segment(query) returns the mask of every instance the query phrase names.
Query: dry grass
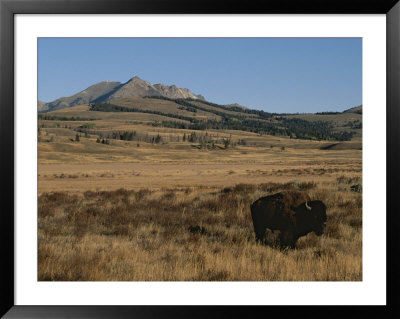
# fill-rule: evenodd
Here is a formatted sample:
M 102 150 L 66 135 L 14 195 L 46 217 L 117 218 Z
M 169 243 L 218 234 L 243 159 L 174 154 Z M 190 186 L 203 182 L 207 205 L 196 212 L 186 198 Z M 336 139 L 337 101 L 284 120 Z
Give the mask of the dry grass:
M 39 197 L 38 240 L 38 279 L 42 281 L 54 280 L 69 281 L 256 281 L 337 281 L 362 281 L 362 207 L 361 194 L 349 191 L 340 186 L 349 180 L 341 179 L 334 182 L 321 184 L 314 182 L 243 184 L 211 191 L 203 188 L 190 187 L 130 190 L 120 189 L 113 191 L 88 191 L 76 194 L 66 192 L 44 193 Z M 328 220 L 325 234 L 321 237 L 310 234 L 300 239 L 295 250 L 280 250 L 271 246 L 263 246 L 256 243 L 249 209 L 251 203 L 258 197 L 285 189 L 301 189 L 307 191 L 313 199 L 322 199 L 327 205 Z
M 88 121 L 75 121 L 39 120 L 40 133 L 38 137 L 38 279 L 42 281 L 183 281 L 269 281 L 362 280 L 362 193 L 353 191 L 352 186 L 361 185 L 362 161 L 361 140 L 344 142 L 333 148 L 326 148 L 331 142 L 301 140 L 230 130 L 208 130 L 207 134 L 217 141 L 229 137 L 236 144 L 234 148 L 197 149 L 198 143 L 183 141 L 183 136 L 191 134 L 192 130 L 153 127 L 148 123 L 168 119 L 160 115 L 141 113 L 90 112 L 87 106 L 77 106 L 49 113 L 55 116 L 94 118 L 95 131 L 75 142 L 76 130 Z M 301 189 L 308 192 L 313 199 L 321 199 L 327 206 L 328 221 L 325 234 L 321 237 L 310 234 L 299 239 L 295 250 L 283 250 L 255 243 L 249 205 L 259 197 L 285 189 Z M 162 136 L 163 143 L 156 144 L 143 140 L 111 140 L 109 144 L 96 143 L 98 133 L 105 136 L 113 131 L 136 131 L 139 136 Z M 163 110 L 179 114 L 185 111 L 178 108 L 172 109 L 168 101 L 146 99 L 146 103 L 155 103 Z M 270 243 L 274 243 L 276 236 L 270 232 Z M 206 116 L 207 112 L 199 112 L 197 116 Z

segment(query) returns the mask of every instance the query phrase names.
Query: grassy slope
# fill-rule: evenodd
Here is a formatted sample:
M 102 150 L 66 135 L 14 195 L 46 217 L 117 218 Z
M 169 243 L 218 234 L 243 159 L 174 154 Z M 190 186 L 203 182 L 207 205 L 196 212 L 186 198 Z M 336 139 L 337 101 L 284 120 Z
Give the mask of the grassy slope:
M 210 105 L 199 101 L 188 101 L 193 105 L 198 108 L 195 112 L 190 108 L 178 104 L 173 101 L 160 99 L 133 97 L 117 100 L 111 102 L 116 105 L 128 108 L 133 108 L 145 111 L 154 111 L 163 113 L 164 115 L 135 112 L 100 112 L 88 111 L 89 107 L 84 105 L 47 113 L 47 115 L 62 116 L 77 116 L 87 118 L 122 120 L 128 120 L 148 122 L 155 121 L 161 122 L 162 121 L 187 122 L 185 120 L 169 117 L 168 114 L 178 115 L 187 118 L 193 118 L 202 121 L 212 120 L 221 121 L 221 113 L 231 118 L 237 116 L 237 118 L 252 120 L 260 120 L 264 122 L 269 122 L 278 123 L 275 117 L 282 117 L 290 119 L 299 119 L 314 122 L 318 121 L 331 123 L 334 127 L 333 131 L 339 132 L 344 131 L 356 133 L 353 139 L 360 140 L 361 136 L 361 130 L 351 128 L 346 124 L 357 121 L 362 124 L 362 114 L 353 113 L 362 107 L 356 107 L 339 114 L 326 115 L 314 114 L 298 114 L 273 116 L 271 119 L 262 119 L 259 115 L 227 109 L 222 107 Z
M 223 147 L 222 140 L 230 138 L 236 144 L 241 140 L 245 145 L 237 145 L 235 149 L 230 151 L 229 156 L 245 157 L 249 154 L 256 154 L 257 161 L 265 154 L 269 156 L 278 150 L 281 155 L 290 154 L 291 150 L 314 150 L 324 149 L 328 152 L 334 150 L 361 150 L 360 136 L 346 142 L 311 141 L 266 135 L 261 136 L 255 133 L 233 130 L 216 130 L 198 131 L 149 126 L 153 121 L 169 121 L 170 117 L 154 114 L 134 112 L 99 112 L 89 111 L 89 105 L 82 105 L 46 113 L 46 116 L 92 118 L 98 119 L 93 121 L 45 121 L 39 120 L 39 125 L 44 127 L 39 138 L 39 161 L 43 163 L 78 162 L 84 160 L 99 162 L 109 161 L 117 158 L 123 162 L 135 162 L 139 159 L 152 159 L 157 162 L 161 157 L 160 150 L 165 153 L 172 154 L 175 159 L 188 159 L 187 152 L 198 152 L 199 154 L 189 157 L 193 161 L 204 159 L 204 153 L 196 149 L 198 142 L 183 142 L 183 134 L 189 135 L 193 132 L 203 136 L 207 134 L 215 140 L 217 146 L 213 153 L 213 159 L 225 158 L 226 154 L 219 151 Z M 195 113 L 179 109 L 181 106 L 171 101 L 145 98 L 128 98 L 115 102 L 116 104 L 127 107 L 132 106 L 136 108 L 148 109 L 205 119 L 216 119 L 216 114 L 199 111 Z M 107 135 L 117 131 L 136 131 L 139 137 L 136 141 L 126 141 L 112 140 L 110 146 L 96 143 L 97 134 Z M 292 115 L 292 117 L 300 117 L 311 121 L 316 120 L 333 120 L 342 123 L 351 119 L 361 119 L 361 115 L 353 113 L 345 113 L 336 115 Z M 82 137 L 79 143 L 74 142 L 77 128 L 86 123 L 95 124 L 87 139 Z M 192 102 L 203 108 L 247 116 L 247 114 L 224 110 L 224 109 L 198 102 Z M 159 146 L 147 143 L 144 136 L 153 137 L 159 135 L 163 138 Z M 174 118 L 173 121 L 182 122 L 186 121 Z M 249 114 L 249 117 L 254 118 L 255 114 Z M 280 152 L 281 147 L 285 149 L 284 153 Z M 136 147 L 140 143 L 141 148 Z M 111 152 L 112 156 L 107 156 Z

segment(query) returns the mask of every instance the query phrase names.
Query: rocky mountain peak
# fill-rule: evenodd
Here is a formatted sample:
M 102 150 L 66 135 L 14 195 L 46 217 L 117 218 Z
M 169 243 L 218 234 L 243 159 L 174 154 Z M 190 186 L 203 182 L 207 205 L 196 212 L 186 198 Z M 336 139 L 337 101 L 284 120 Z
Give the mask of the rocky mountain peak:
M 69 97 L 63 97 L 49 103 L 44 104 L 40 104 L 39 110 L 48 111 L 83 104 L 87 104 L 93 102 L 99 102 L 110 101 L 123 98 L 135 96 L 141 97 L 152 96 L 162 96 L 173 99 L 180 98 L 204 99 L 203 96 L 194 94 L 189 90 L 185 88 L 180 88 L 176 85 L 152 84 L 142 79 L 136 75 L 126 82 L 124 83 L 109 81 L 103 81 L 95 84 L 84 90 Z

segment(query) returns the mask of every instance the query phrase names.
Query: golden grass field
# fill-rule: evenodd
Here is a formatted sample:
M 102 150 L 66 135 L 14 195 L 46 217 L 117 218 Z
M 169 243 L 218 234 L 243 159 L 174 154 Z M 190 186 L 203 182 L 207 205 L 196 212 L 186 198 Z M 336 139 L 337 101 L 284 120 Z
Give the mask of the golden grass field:
M 197 143 L 183 141 L 183 135 L 193 131 L 148 126 L 147 122 L 153 120 L 156 115 L 141 113 L 118 114 L 87 111 L 87 105 L 51 112 L 59 115 L 72 114 L 95 118 L 96 130 L 102 132 L 130 130 L 148 136 L 160 135 L 163 142 L 155 144 L 142 140 L 128 141 L 111 139 L 109 144 L 96 143 L 97 134 L 80 135 L 79 141 L 75 141 L 76 128 L 88 121 L 59 121 L 39 120 L 38 149 L 38 280 L 75 281 L 305 281 L 362 281 L 362 193 L 351 191 L 351 185 L 362 184 L 362 160 L 361 137 L 345 142 L 309 141 L 237 131 L 206 131 L 216 139 L 229 138 L 236 142 L 243 139 L 247 142 L 231 148 L 200 149 Z M 312 199 L 322 200 L 327 206 L 327 227 L 323 236 L 318 237 L 312 233 L 299 239 L 296 249 L 281 249 L 256 243 L 250 213 L 250 205 L 257 198 L 286 189 L 298 189 L 308 192 Z

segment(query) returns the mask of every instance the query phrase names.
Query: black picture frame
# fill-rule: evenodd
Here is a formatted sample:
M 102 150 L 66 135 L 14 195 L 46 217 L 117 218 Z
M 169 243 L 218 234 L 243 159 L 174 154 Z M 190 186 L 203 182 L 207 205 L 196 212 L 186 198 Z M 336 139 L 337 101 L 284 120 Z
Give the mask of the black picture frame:
M 314 315 L 328 317 L 350 317 L 370 315 L 374 317 L 385 318 L 399 317 L 398 295 L 399 279 L 398 273 L 399 263 L 396 254 L 399 242 L 399 221 L 396 207 L 397 183 L 399 179 L 398 166 L 400 159 L 398 138 L 400 134 L 400 9 L 399 0 L 278 0 L 258 2 L 250 0 L 236 3 L 223 1 L 143 0 L 28 0 L 0 0 L 0 131 L 0 179 L 2 184 L 1 199 L 1 277 L 0 315 L 6 318 L 162 318 L 166 317 L 181 318 L 225 317 L 276 316 L 284 316 L 309 317 Z M 381 306 L 181 306 L 177 305 L 171 306 L 23 306 L 14 304 L 14 178 L 14 131 L 14 14 L 38 14 L 119 14 L 123 13 L 148 14 L 227 14 L 231 13 L 248 14 L 385 14 L 387 23 L 387 77 L 386 136 L 387 212 L 387 306 Z

